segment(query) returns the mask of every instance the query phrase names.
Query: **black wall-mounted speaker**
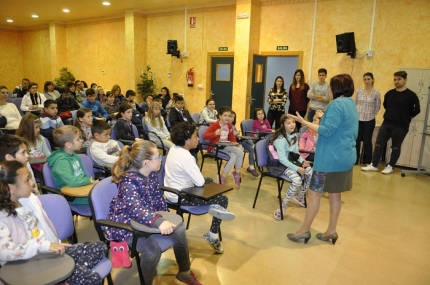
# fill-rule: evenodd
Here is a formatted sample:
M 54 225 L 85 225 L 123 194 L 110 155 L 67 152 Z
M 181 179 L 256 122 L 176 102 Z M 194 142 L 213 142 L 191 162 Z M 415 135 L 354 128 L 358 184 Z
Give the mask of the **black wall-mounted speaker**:
M 346 53 L 352 57 L 353 58 L 355 58 L 356 53 L 356 49 L 354 32 L 347 32 L 349 33 L 345 33 L 336 35 L 336 41 L 337 53 Z
M 177 40 L 168 40 L 167 43 L 167 54 L 171 54 L 173 56 L 177 56 L 179 59 L 180 50 L 179 52 L 178 47 Z

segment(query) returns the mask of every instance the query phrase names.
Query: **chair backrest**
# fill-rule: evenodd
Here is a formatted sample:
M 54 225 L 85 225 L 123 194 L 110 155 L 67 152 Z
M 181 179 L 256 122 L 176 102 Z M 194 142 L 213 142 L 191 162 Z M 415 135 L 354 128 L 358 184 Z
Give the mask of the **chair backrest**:
M 116 140 L 117 138 L 115 130 L 115 128 L 113 125 L 111 128 L 110 138 Z
M 157 173 L 158 177 L 158 181 L 160 186 L 164 185 L 165 168 L 166 158 L 166 156 L 163 156 L 162 159 L 159 172 Z
M 171 126 L 172 127 L 168 116 L 167 115 L 165 122 L 168 129 L 170 130 Z
M 91 177 L 94 178 L 94 170 L 93 166 L 92 159 L 85 154 L 78 154 L 79 158 L 80 157 L 84 171 L 86 175 Z
M 6 100 L 6 102 L 11 103 L 13 103 L 14 98 L 8 97 Z
M 250 134 L 245 133 L 249 131 L 252 132 L 253 130 L 253 119 L 245 119 L 247 120 L 243 120 L 240 125 L 241 129 L 242 135 L 246 136 L 252 135 Z
M 77 116 L 77 110 L 73 110 L 71 111 L 72 117 L 72 119 L 75 120 Z
M 66 239 L 73 235 L 74 231 L 74 227 L 72 215 L 70 207 L 67 201 L 63 196 L 55 194 L 46 194 L 38 196 L 42 204 L 43 208 L 56 229 L 58 238 L 62 240 Z
M 43 165 L 42 172 L 44 180 L 44 184 L 47 186 L 58 189 L 58 188 L 53 178 L 51 168 L 48 163 L 46 163 Z
M 266 167 L 267 163 L 268 156 L 266 148 L 266 140 L 261 140 L 257 142 L 255 146 L 255 159 L 258 167 L 261 168 Z
M 24 115 L 23 110 L 22 112 L 21 107 L 22 99 L 24 98 L 15 98 L 14 97 L 13 102 L 16 106 L 22 117 Z
M 132 125 L 132 129 L 133 133 L 136 138 L 139 138 L 139 133 L 137 128 L 133 123 Z
M 12 98 L 13 96 L 13 92 L 12 91 L 8 91 L 8 98 Z
M 120 141 L 116 140 L 116 142 L 117 142 L 120 149 L 122 150 L 124 148 L 124 144 Z
M 52 152 L 52 150 L 51 145 L 48 139 L 47 138 L 42 136 L 45 141 L 46 144 L 48 149 L 49 149 L 50 152 Z
M 208 126 L 200 126 L 198 132 L 198 133 L 201 149 L 206 150 L 208 149 L 208 146 L 203 144 L 200 143 L 210 143 L 208 139 L 204 139 L 203 136 L 206 131 L 208 128 Z
M 194 112 L 196 113 L 192 113 L 191 116 L 193 120 L 196 124 L 198 124 L 200 119 L 200 113 Z

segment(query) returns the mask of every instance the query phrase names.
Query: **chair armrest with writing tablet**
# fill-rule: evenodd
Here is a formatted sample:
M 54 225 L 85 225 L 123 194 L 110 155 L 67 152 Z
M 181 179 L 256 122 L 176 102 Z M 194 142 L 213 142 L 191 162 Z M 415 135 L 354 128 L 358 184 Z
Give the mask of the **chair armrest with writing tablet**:
M 130 223 L 132 229 L 143 232 L 153 234 L 158 234 L 161 232 L 158 228 L 145 225 L 142 224 L 134 220 L 131 220 Z M 182 217 L 174 213 L 161 211 L 156 212 L 162 215 L 163 218 L 168 221 L 176 225 L 177 226 L 173 229 L 175 230 L 180 227 L 182 226 L 183 222 Z
M 42 193 L 45 194 L 51 193 L 56 194 L 62 195 L 61 191 L 55 188 L 48 186 L 45 185 L 41 186 Z
M 183 196 L 183 193 L 180 193 L 182 192 L 176 189 L 161 185 L 160 184 L 160 189 L 164 191 L 165 191 L 175 194 L 179 196 Z

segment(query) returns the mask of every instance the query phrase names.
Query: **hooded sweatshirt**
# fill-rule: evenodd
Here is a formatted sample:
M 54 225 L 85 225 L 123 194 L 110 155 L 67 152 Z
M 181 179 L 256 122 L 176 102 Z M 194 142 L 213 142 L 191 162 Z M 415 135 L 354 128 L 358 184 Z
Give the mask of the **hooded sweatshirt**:
M 62 149 L 58 149 L 53 152 L 48 156 L 47 161 L 51 168 L 53 178 L 55 183 L 59 189 L 65 186 L 75 187 L 79 186 L 83 186 L 87 185 L 91 183 L 90 177 L 85 174 L 82 164 L 81 160 L 76 153 L 70 154 L 66 152 Z M 88 204 L 88 198 L 76 198 L 75 200 L 68 203 L 75 204 Z

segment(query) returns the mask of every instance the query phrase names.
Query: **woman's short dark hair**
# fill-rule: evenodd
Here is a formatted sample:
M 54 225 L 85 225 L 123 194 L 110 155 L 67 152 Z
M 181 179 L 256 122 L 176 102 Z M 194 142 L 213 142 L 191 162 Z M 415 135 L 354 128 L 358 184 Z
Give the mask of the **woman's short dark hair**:
M 183 147 L 185 144 L 186 140 L 190 139 L 192 135 L 196 129 L 196 125 L 190 123 L 186 121 L 179 123 L 172 127 L 170 131 L 172 141 L 175 145 Z
M 48 86 L 53 85 L 53 82 L 51 81 L 46 81 L 44 85 L 44 91 L 47 92 L 48 92 Z
M 351 76 L 347 74 L 341 74 L 334 76 L 330 81 L 330 87 L 333 94 L 333 100 L 341 96 L 347 97 L 351 97 L 353 95 L 354 91 L 354 84 L 353 80 Z

